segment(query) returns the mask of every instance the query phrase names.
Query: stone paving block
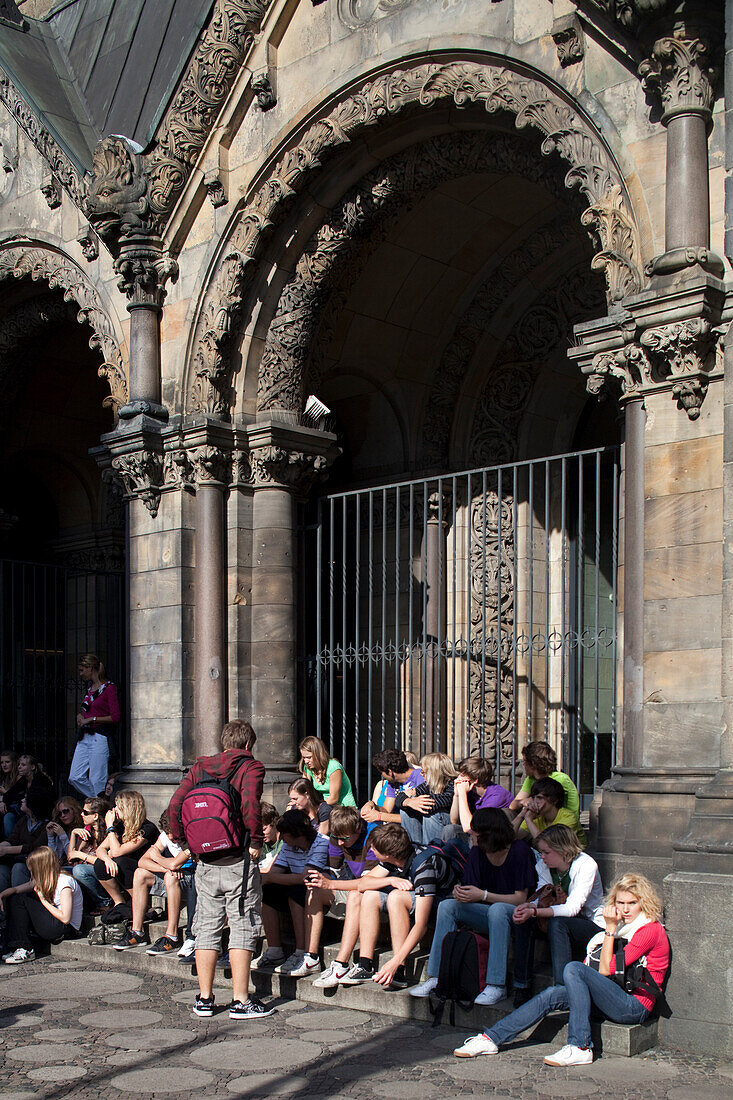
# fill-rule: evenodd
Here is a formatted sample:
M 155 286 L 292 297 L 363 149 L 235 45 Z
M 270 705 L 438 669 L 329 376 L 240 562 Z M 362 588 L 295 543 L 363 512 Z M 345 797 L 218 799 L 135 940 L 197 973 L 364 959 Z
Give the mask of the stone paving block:
M 352 1035 L 344 1031 L 322 1030 L 315 1030 L 313 1031 L 304 1031 L 301 1035 L 301 1039 L 305 1042 L 311 1042 L 320 1044 L 327 1047 L 353 1044 L 354 1040 Z
M 158 1012 L 136 1009 L 126 1009 L 114 1010 L 110 1009 L 92 1012 L 80 1017 L 79 1022 L 85 1025 L 104 1029 L 136 1027 L 148 1027 L 161 1021 L 162 1015 Z
M 305 1028 L 321 1028 L 338 1027 L 342 1029 L 348 1027 L 355 1027 L 370 1022 L 370 1016 L 364 1013 L 359 1013 L 347 1010 L 311 1010 L 290 1017 L 288 1022 L 294 1026 Z
M 40 1000 L 50 1005 L 61 1003 L 75 1005 L 69 998 L 78 996 L 86 1005 L 99 995 L 106 995 L 139 989 L 142 979 L 137 975 L 125 973 L 112 974 L 91 968 L 70 973 L 40 973 L 38 969 L 18 975 L 18 984 L 11 995 L 17 1000 L 21 999 L 26 1002 L 32 1000 Z M 6 990 L 0 987 L 0 991 L 5 994 Z
M 4 1028 L 19 1028 L 36 1027 L 44 1023 L 44 1017 L 37 1015 L 32 1015 L 22 1016 L 18 1019 L 6 1024 L 5 1020 L 8 1019 L 8 1014 L 4 1012 L 0 1014 L 0 1026 Z
M 121 1091 L 139 1094 L 177 1093 L 192 1091 L 198 1088 L 204 1088 L 213 1084 L 215 1080 L 213 1075 L 202 1070 L 192 1069 L 189 1067 L 158 1066 L 154 1068 L 133 1070 L 118 1075 L 112 1078 L 110 1084 Z
M 314 1044 L 290 1039 L 278 1040 L 276 1045 L 254 1039 L 239 1039 L 210 1044 L 191 1053 L 190 1058 L 195 1064 L 207 1068 L 236 1071 L 246 1067 L 253 1071 L 296 1070 L 300 1067 L 312 1064 L 321 1054 L 321 1048 Z
M 156 1028 L 139 1032 L 130 1031 L 114 1033 L 103 1038 L 106 1045 L 127 1050 L 171 1050 L 192 1043 L 197 1037 L 196 1032 L 173 1028 Z
M 444 1089 L 440 1084 L 428 1081 L 418 1081 L 414 1079 L 406 1079 L 374 1080 L 370 1082 L 370 1091 L 376 1096 L 388 1098 L 393 1097 L 397 1100 L 414 1100 L 418 1095 L 421 1100 L 427 1100 L 444 1095 Z
M 65 1065 L 49 1065 L 29 1071 L 26 1075 L 33 1080 L 54 1083 L 58 1083 L 67 1082 L 79 1079 L 86 1076 L 87 1071 L 83 1066 Z
M 267 1074 L 248 1074 L 247 1076 L 228 1082 L 226 1087 L 228 1091 L 237 1095 L 257 1096 L 286 1095 L 294 1095 L 307 1091 L 309 1083 L 307 1078 L 302 1076 Z
M 2 1100 L 36 1100 L 41 1094 L 29 1091 L 22 1091 L 4 1090 L 2 1093 Z
M 36 1033 L 35 1038 L 41 1041 L 62 1042 L 71 1042 L 89 1037 L 87 1032 L 83 1029 L 75 1028 L 51 1028 Z
M 31 1043 L 7 1051 L 7 1057 L 13 1061 L 33 1062 L 41 1064 L 56 1061 L 74 1060 L 79 1054 L 79 1049 L 76 1044 L 66 1043 Z

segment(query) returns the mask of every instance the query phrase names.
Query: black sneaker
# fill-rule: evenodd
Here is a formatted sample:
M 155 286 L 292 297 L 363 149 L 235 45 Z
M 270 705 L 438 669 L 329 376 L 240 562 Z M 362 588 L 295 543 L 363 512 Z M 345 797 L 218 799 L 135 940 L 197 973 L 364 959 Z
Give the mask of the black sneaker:
M 162 955 L 171 954 L 177 950 L 178 945 L 178 941 L 164 935 L 157 940 L 147 950 L 147 955 Z
M 392 980 L 388 986 L 384 987 L 386 991 L 391 992 L 404 990 L 409 985 L 405 977 L 394 976 Z
M 246 1001 L 234 1000 L 229 1004 L 229 1017 L 232 1019 L 259 1019 L 271 1016 L 277 1011 L 273 1006 L 269 1008 L 264 1005 L 256 998 L 250 998 Z
M 353 965 L 345 976 L 340 979 L 340 984 L 347 985 L 353 985 L 360 984 L 364 982 L 371 981 L 374 976 L 374 971 L 365 969 L 357 963 Z
M 144 932 L 139 933 L 132 930 L 128 936 L 121 941 L 113 945 L 116 950 L 120 951 L 141 946 L 148 942 Z
M 197 993 L 193 1008 L 194 1014 L 204 1017 L 209 1017 L 213 1016 L 215 999 L 213 994 L 206 999 Z

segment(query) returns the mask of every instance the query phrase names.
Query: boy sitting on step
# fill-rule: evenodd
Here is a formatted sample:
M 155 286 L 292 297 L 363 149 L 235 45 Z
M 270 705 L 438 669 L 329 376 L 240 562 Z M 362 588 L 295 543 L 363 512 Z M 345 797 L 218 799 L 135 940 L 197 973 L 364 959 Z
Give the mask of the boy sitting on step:
M 390 823 L 378 826 L 370 835 L 371 846 L 379 865 L 362 875 L 349 893 L 341 945 L 335 961 L 313 985 L 322 988 L 329 988 L 340 984 L 354 985 L 373 980 L 388 990 L 399 990 L 406 986 L 404 963 L 425 933 L 435 904 L 450 893 L 457 880 L 457 875 L 448 857 L 440 849 L 413 845 L 403 826 Z M 393 957 L 374 973 L 374 956 L 381 912 L 386 912 L 389 918 Z M 357 941 L 361 944 L 358 963 L 348 966 Z

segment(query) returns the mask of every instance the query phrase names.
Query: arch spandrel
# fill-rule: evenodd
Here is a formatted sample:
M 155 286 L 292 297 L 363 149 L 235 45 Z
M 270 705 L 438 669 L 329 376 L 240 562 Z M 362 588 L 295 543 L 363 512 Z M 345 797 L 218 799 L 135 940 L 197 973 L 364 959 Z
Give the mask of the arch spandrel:
M 309 126 L 296 145 L 288 149 L 261 181 L 240 214 L 225 256 L 236 254 L 242 283 L 238 322 L 245 318 L 246 298 L 264 243 L 274 227 L 283 219 L 292 199 L 305 188 L 308 179 L 334 151 L 386 120 L 409 110 L 420 111 L 451 103 L 457 107 L 480 106 L 489 114 L 509 113 L 518 129 L 531 128 L 542 134 L 541 153 L 556 152 L 569 166 L 564 183 L 581 191 L 587 204 L 581 219 L 596 240 L 592 267 L 605 273 L 608 303 L 615 305 L 641 288 L 642 282 L 638 230 L 621 172 L 603 140 L 586 116 L 538 73 L 531 75 L 488 57 L 481 61 L 423 62 L 386 72 L 356 88 Z M 226 415 L 231 379 L 231 337 L 215 342 L 215 355 L 207 354 L 204 374 L 201 355 L 187 397 L 188 412 Z M 226 297 L 232 274 L 223 252 L 221 264 L 204 299 L 193 352 L 195 362 L 200 348 L 213 342 L 204 320 L 217 315 L 219 298 Z
M 103 403 L 115 411 L 128 400 L 128 382 L 120 345 L 108 312 L 104 308 L 97 290 L 76 264 L 68 257 L 37 242 L 29 242 L 21 244 L 13 243 L 0 247 L 0 280 L 29 277 L 34 281 L 44 282 L 52 289 L 61 289 L 65 302 L 74 303 L 77 308 L 77 321 L 90 327 L 92 331 L 88 346 L 100 353 L 102 360 L 97 372 L 108 384 L 110 393 Z

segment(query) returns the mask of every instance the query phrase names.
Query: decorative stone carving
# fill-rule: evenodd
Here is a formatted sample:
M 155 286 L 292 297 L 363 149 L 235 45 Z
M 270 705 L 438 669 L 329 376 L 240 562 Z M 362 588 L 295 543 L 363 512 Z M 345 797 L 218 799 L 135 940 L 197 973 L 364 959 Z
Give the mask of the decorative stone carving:
M 30 276 L 34 281 L 43 280 L 53 289 L 63 289 L 65 300 L 77 302 L 78 307 L 77 320 L 90 326 L 93 334 L 89 342 L 91 348 L 100 352 L 103 361 L 97 373 L 107 381 L 111 394 L 104 402 L 116 409 L 127 401 L 127 381 L 119 345 L 110 318 L 102 306 L 96 289 L 72 261 L 51 250 L 27 244 L 0 249 L 0 280 L 11 277 L 20 278 Z
M 206 483 L 212 483 L 228 485 L 231 474 L 231 453 L 210 445 L 204 445 L 193 449 L 188 453 L 193 466 L 194 477 L 197 484 Z
M 232 455 L 232 487 L 252 486 L 253 482 L 253 472 L 249 452 L 244 450 L 235 450 Z
M 49 173 L 45 173 L 41 187 L 41 191 L 50 210 L 58 209 L 61 205 L 62 197 L 60 184 L 53 174 Z
M 263 112 L 270 110 L 275 107 L 277 103 L 277 99 L 268 74 L 262 73 L 252 80 L 252 88 L 259 107 Z
M 215 11 L 207 29 L 197 48 L 182 84 L 164 118 L 155 149 L 148 161 L 149 199 L 152 210 L 161 224 L 172 210 L 211 131 L 212 127 L 238 73 L 245 55 L 258 30 L 270 0 L 217 0 Z
M 195 488 L 195 476 L 193 464 L 191 457 L 185 447 L 181 446 L 165 451 L 163 458 L 163 487 L 168 488 L 181 488 L 191 490 Z
M 641 63 L 639 70 L 645 89 L 659 94 L 663 108 L 663 123 L 678 113 L 697 112 L 709 117 L 712 111 L 718 70 L 710 45 L 702 39 L 683 37 L 685 31 L 681 31 L 672 35 L 661 38 L 655 42 L 650 56 Z
M 275 446 L 269 446 L 254 450 L 249 454 L 255 488 L 278 488 L 296 489 L 305 494 L 313 483 L 325 477 L 331 460 L 325 455 L 317 455 L 294 451 Z
M 163 464 L 162 455 L 156 451 L 144 449 L 124 455 L 113 457 L 110 465 L 121 480 L 127 499 L 139 498 L 154 518 L 157 514 L 160 502 L 161 488 L 163 481 Z
M 247 258 L 237 251 L 231 251 L 225 255 L 219 269 L 215 294 L 211 296 L 204 310 L 201 326 L 203 330 L 200 334 L 194 359 L 195 379 L 192 387 L 190 404 L 192 412 L 220 416 L 227 412 L 229 407 L 229 365 L 226 354 L 229 349 L 241 313 Z
M 362 28 L 384 16 L 403 10 L 415 3 L 415 0 L 338 0 L 337 12 L 339 18 L 343 25 L 352 30 Z
M 174 284 L 178 277 L 178 264 L 171 256 L 161 251 L 144 238 L 137 246 L 131 239 L 126 245 L 122 253 L 115 261 L 115 269 L 119 276 L 117 286 L 128 298 L 132 304 L 145 304 L 161 306 L 166 296 L 165 283 L 170 279 Z
M 122 137 L 106 137 L 96 145 L 93 160 L 93 179 L 84 206 L 85 210 L 97 233 L 114 255 L 118 254 L 121 243 L 127 238 L 145 236 L 153 231 L 154 221 L 148 198 L 143 159 Z
M 585 52 L 584 35 L 580 21 L 575 14 L 570 13 L 553 20 L 551 34 L 556 46 L 557 55 L 561 66 L 565 67 L 582 61 Z
M 227 204 L 228 200 L 219 171 L 215 169 L 206 172 L 204 176 L 204 185 L 210 202 L 215 209 Z
M 703 318 L 694 318 L 689 320 L 647 330 L 642 334 L 641 342 L 662 377 L 673 379 L 672 393 L 691 420 L 697 419 L 708 387 L 708 370 L 709 358 L 715 342 L 715 337 L 709 321 Z
M 87 261 L 91 262 L 97 259 L 99 255 L 99 244 L 97 236 L 91 228 L 87 227 L 76 239 L 80 246 L 83 254 Z
M 9 141 L 4 143 L 0 141 L 0 197 L 10 194 L 10 192 L 19 161 L 19 156 L 16 142 L 14 150 Z

